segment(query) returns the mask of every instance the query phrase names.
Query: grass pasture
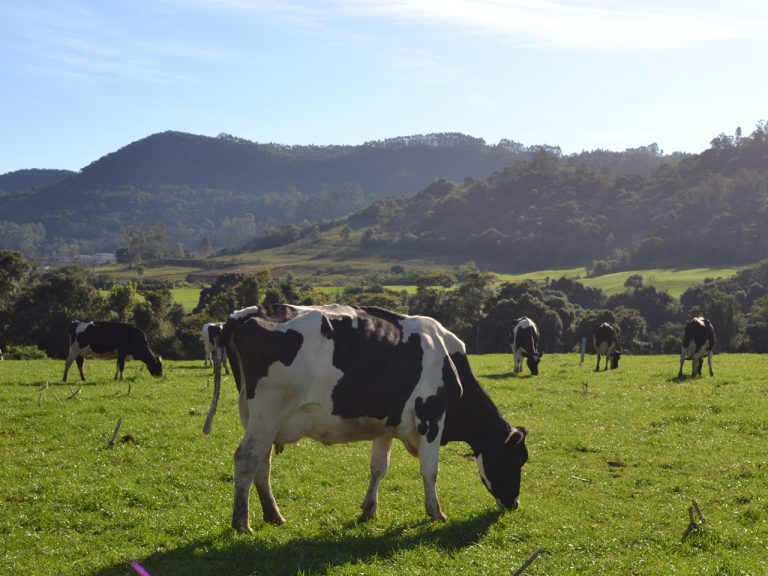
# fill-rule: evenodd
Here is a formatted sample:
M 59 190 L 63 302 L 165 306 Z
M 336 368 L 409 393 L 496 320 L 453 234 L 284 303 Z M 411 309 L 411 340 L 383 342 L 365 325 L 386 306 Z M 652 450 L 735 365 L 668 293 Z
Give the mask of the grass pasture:
M 64 361 L 0 361 L 0 533 L 0 570 L 12 574 L 77 574 L 119 576 L 130 574 L 129 561 L 138 561 L 153 575 L 351 575 L 458 574 L 509 575 L 537 549 L 542 550 L 524 576 L 585 574 L 700 575 L 768 575 L 768 355 L 717 355 L 714 362 L 716 377 L 676 382 L 678 362 L 674 356 L 623 357 L 620 370 L 594 373 L 594 355 L 579 366 L 577 355 L 545 355 L 538 378 L 512 375 L 510 355 L 471 356 L 475 373 L 512 424 L 528 426 L 530 459 L 524 470 L 520 510 L 502 515 L 482 485 L 466 444 L 443 446 L 438 491 L 448 524 L 426 521 L 418 462 L 398 444 L 393 450 L 391 468 L 380 489 L 378 519 L 360 523 L 359 506 L 367 486 L 369 443 L 324 447 L 306 438 L 273 458 L 273 490 L 288 524 L 280 527 L 262 524 L 257 495 L 251 497 L 252 536 L 235 534 L 229 527 L 232 491 L 232 454 L 241 436 L 234 384 L 227 378 L 210 438 L 200 433 L 212 391 L 202 361 L 166 362 L 166 377 L 154 381 L 138 361 L 128 363 L 124 383 L 113 382 L 113 361 L 86 360 L 86 384 L 59 384 Z M 707 523 L 689 524 L 691 499 L 698 501 Z M 115 447 L 107 448 L 118 418 L 123 420 Z

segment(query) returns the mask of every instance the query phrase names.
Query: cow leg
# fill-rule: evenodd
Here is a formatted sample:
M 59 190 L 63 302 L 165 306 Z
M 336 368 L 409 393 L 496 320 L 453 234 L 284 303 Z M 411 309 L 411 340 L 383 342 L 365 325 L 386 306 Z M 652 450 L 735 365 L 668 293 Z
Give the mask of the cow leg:
M 81 381 L 85 381 L 84 370 L 83 372 L 84 361 L 84 357 L 78 355 L 75 361 L 78 368 L 79 373 L 81 380 Z
M 419 453 L 420 469 L 423 481 L 425 498 L 425 506 L 428 516 L 434 520 L 447 521 L 447 517 L 443 514 L 437 497 L 436 488 L 436 484 L 438 473 L 438 456 L 440 443 L 439 438 L 432 442 L 428 442 L 426 438 L 422 437 L 420 444 Z
M 597 363 L 595 369 L 596 372 L 598 372 L 600 368 L 600 362 L 601 356 L 599 352 L 597 354 Z
M 378 491 L 381 481 L 388 470 L 393 439 L 386 437 L 375 438 L 372 443 L 372 452 L 370 464 L 370 470 L 371 474 L 369 486 L 362 505 L 362 515 L 364 519 L 372 519 L 376 517 L 378 501 Z
M 68 377 L 68 372 L 73 362 L 78 361 L 78 366 L 80 369 L 81 380 L 85 380 L 82 370 L 81 365 L 82 360 L 79 354 L 79 350 L 75 345 L 71 346 L 67 357 L 65 361 L 65 367 L 63 377 L 63 382 L 66 382 Z
M 263 521 L 278 525 L 284 524 L 285 520 L 281 514 L 273 495 L 270 482 L 271 460 L 272 449 L 271 445 L 265 458 L 260 461 L 256 470 L 255 483 L 262 508 L 263 516 Z
M 118 380 L 123 381 L 123 375 L 125 364 L 125 356 L 118 353 L 116 365 L 116 370 L 114 380 Z
M 713 366 L 712 368 L 713 353 L 711 349 L 708 354 L 708 364 L 709 368 L 710 376 L 714 376 Z
M 680 366 L 678 376 L 678 381 L 682 381 L 683 377 L 683 370 L 685 359 L 685 351 L 684 349 L 681 353 L 680 360 Z
M 702 373 L 702 369 L 704 361 L 703 357 L 700 356 L 698 359 L 697 366 L 697 376 L 701 377 Z
M 264 418 L 254 418 L 249 420 L 245 435 L 235 451 L 235 492 L 234 503 L 232 507 L 232 527 L 239 532 L 252 532 L 248 512 L 248 499 L 251 489 L 251 484 L 255 483 L 261 504 L 265 522 L 270 522 L 274 524 L 281 524 L 285 521 L 277 507 L 269 481 L 272 444 L 279 428 L 278 422 L 282 422 L 281 418 L 274 418 L 275 428 L 259 426 L 264 423 Z M 245 396 L 245 388 L 242 389 L 241 396 Z
M 522 354 L 518 351 L 516 351 L 514 355 L 514 367 L 513 371 L 517 374 L 522 372 Z

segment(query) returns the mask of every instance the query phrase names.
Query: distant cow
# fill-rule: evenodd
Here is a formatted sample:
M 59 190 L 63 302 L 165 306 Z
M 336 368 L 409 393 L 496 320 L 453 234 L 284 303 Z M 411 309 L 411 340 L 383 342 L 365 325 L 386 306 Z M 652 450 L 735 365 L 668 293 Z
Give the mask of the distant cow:
M 599 371 L 601 355 L 605 357 L 605 370 L 608 369 L 609 358 L 612 370 L 618 368 L 620 356 L 620 352 L 617 347 L 618 344 L 616 330 L 609 322 L 604 322 L 594 329 L 592 339 L 597 357 L 597 362 L 595 371 Z
M 709 320 L 702 317 L 697 317 L 688 321 L 685 326 L 683 341 L 680 359 L 680 367 L 678 376 L 678 380 L 681 380 L 683 376 L 683 367 L 685 360 L 692 359 L 692 377 L 701 376 L 701 372 L 705 355 L 708 359 L 710 376 L 714 376 L 712 365 L 713 353 L 713 349 L 715 345 L 715 335 L 713 326 Z
M 240 397 L 240 418 L 246 432 L 235 454 L 235 487 L 232 526 L 242 532 L 249 532 L 249 494 L 252 483 L 256 485 L 265 521 L 280 524 L 284 522 L 270 488 L 271 448 L 309 437 L 326 444 L 372 440 L 371 479 L 362 506 L 363 518 L 373 518 L 377 513 L 379 484 L 387 471 L 393 439 L 400 439 L 411 454 L 419 458 L 424 487 L 426 512 L 432 519 L 445 520 L 436 492 L 439 446 L 453 440 L 470 444 L 483 483 L 502 508 L 515 509 L 519 504 L 521 469 L 528 457 L 525 428 L 510 426 L 472 374 L 463 342 L 432 318 L 402 315 L 374 307 L 325 306 L 311 307 L 280 305 L 245 309 L 231 315 L 224 328 L 219 342 L 226 350 Z M 212 402 L 204 432 L 209 432 L 221 383 L 216 377 Z
M 222 321 L 217 323 L 207 323 L 202 326 L 201 337 L 203 342 L 205 355 L 204 364 L 206 367 L 214 362 L 214 355 L 216 350 L 219 337 L 224 324 Z M 227 366 L 226 356 L 222 356 L 222 363 L 226 373 L 229 374 L 228 364 Z
M 65 364 L 63 382 L 67 381 L 68 372 L 72 363 L 76 361 L 80 374 L 81 380 L 85 380 L 83 369 L 84 357 L 89 356 L 100 358 L 117 358 L 117 365 L 114 379 L 122 380 L 126 360 L 134 359 L 143 361 L 152 375 L 157 377 L 162 376 L 162 360 L 150 350 L 146 337 L 143 331 L 131 325 L 115 322 L 82 322 L 75 320 L 70 323 L 69 330 L 70 349 Z
M 543 354 L 538 349 L 539 332 L 535 323 L 530 319 L 526 317 L 521 317 L 515 321 L 514 327 L 510 335 L 509 341 L 513 355 L 514 367 L 514 373 L 518 374 L 522 372 L 522 358 L 526 357 L 527 365 L 532 375 L 538 375 L 538 365 Z

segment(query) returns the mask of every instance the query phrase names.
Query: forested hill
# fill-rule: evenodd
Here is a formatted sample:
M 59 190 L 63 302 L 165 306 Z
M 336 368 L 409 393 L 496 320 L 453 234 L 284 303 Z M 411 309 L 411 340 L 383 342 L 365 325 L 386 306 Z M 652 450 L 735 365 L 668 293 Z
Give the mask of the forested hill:
M 358 210 L 387 195 L 411 194 L 438 177 L 461 181 L 468 177 L 484 177 L 516 161 L 528 159 L 533 151 L 509 140 L 490 146 L 480 139 L 453 133 L 410 136 L 352 146 L 289 146 L 256 143 L 223 134 L 215 138 L 176 132 L 164 132 L 136 141 L 93 162 L 78 173 L 31 193 L 0 195 L 0 248 L 17 248 L 3 243 L 3 223 L 26 227 L 37 235 L 26 242 L 39 242 L 42 253 L 49 244 L 75 243 L 81 251 L 114 250 L 120 241 L 120 231 L 129 225 L 147 229 L 157 221 L 164 226 L 173 245 L 180 243 L 191 252 L 204 240 L 215 248 L 235 244 L 272 226 L 338 217 Z
M 49 185 L 74 175 L 76 173 L 68 170 L 46 169 L 24 169 L 7 173 L 0 175 L 0 196 L 7 194 L 16 193 L 28 192 L 41 187 Z
M 585 164 L 580 157 L 560 158 L 542 149 L 529 161 L 513 165 L 487 178 L 456 183 L 446 180 L 434 181 L 414 196 L 384 199 L 348 218 L 348 229 L 362 231 L 362 247 L 370 254 L 418 257 L 447 262 L 474 261 L 496 271 L 536 270 L 561 266 L 590 265 L 600 273 L 616 269 L 676 266 L 734 265 L 768 258 L 768 133 L 762 123 L 750 137 L 717 137 L 707 151 L 662 166 L 652 173 L 617 175 Z M 256 241 L 248 249 L 260 246 Z

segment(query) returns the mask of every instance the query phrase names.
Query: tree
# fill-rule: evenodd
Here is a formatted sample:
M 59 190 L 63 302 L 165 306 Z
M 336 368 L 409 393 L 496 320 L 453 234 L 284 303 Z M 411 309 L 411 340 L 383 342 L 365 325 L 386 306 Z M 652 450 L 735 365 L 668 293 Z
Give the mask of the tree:
M 624 283 L 624 287 L 631 290 L 637 290 L 643 286 L 643 276 L 640 274 L 633 274 L 628 276 Z
M 137 294 L 135 284 L 131 282 L 124 284 L 117 284 L 113 285 L 107 297 L 107 303 L 109 307 L 116 315 L 118 321 L 125 322 L 131 317 L 133 308 Z
M 73 320 L 94 320 L 105 316 L 105 300 L 93 286 L 91 274 L 85 269 L 75 266 L 67 266 L 46 273 L 27 291 L 20 295 L 14 303 L 7 337 L 11 341 L 23 344 L 40 346 L 49 356 L 64 357 L 68 351 L 67 334 L 69 323 Z
M 0 250 L 0 311 L 9 305 L 11 300 L 34 269 L 34 263 L 26 259 L 21 252 L 9 250 Z

